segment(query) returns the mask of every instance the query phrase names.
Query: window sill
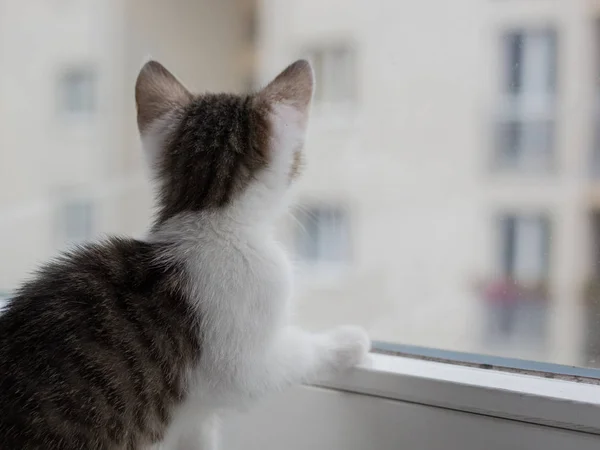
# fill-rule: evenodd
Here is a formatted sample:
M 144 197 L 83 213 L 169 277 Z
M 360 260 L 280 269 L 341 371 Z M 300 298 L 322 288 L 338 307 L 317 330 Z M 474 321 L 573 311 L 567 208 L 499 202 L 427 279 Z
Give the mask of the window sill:
M 335 381 L 323 383 L 319 387 L 446 409 L 558 428 L 600 434 L 600 385 L 562 379 L 552 379 L 520 373 L 512 373 L 453 364 L 372 353 L 362 366 Z

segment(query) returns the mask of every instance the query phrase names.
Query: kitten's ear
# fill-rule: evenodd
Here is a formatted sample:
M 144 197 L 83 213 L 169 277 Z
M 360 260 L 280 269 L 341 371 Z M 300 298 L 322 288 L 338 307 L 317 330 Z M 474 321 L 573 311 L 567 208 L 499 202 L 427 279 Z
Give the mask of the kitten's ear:
M 315 83 L 313 70 L 309 62 L 305 60 L 298 60 L 290 65 L 284 70 L 258 94 L 259 97 L 274 106 L 281 104 L 294 107 L 298 111 L 307 118 Z
M 175 76 L 159 63 L 151 60 L 145 63 L 140 72 L 137 78 L 135 89 L 135 95 L 137 110 L 137 120 L 140 133 L 144 133 L 153 122 L 168 112 L 178 107 L 184 106 L 192 100 L 192 94 L 179 82 Z

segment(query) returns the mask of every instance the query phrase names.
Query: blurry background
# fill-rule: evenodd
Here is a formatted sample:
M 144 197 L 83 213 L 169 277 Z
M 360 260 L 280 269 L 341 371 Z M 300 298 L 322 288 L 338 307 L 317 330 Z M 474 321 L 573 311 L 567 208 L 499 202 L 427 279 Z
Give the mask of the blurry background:
M 158 59 L 196 91 L 246 91 L 258 88 L 296 58 L 307 57 L 313 64 L 318 81 L 307 148 L 308 167 L 300 184 L 295 218 L 282 221 L 281 232 L 297 263 L 297 320 L 313 330 L 348 321 L 363 324 L 377 340 L 600 368 L 600 0 L 419 0 L 0 0 L 0 296 L 7 296 L 41 262 L 66 246 L 111 232 L 143 236 L 151 214 L 151 198 L 135 123 L 133 88 L 137 72 L 148 55 Z

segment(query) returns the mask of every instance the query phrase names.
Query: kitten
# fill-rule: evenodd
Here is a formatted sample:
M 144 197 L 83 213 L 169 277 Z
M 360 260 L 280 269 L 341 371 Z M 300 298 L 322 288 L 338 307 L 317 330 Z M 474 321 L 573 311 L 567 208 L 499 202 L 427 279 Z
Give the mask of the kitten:
M 217 447 L 217 421 L 221 410 L 244 407 L 267 394 L 295 384 L 326 379 L 361 362 L 371 344 L 364 330 L 347 325 L 321 334 L 311 334 L 288 324 L 291 289 L 290 262 L 273 237 L 274 221 L 285 211 L 288 189 L 298 174 L 314 83 L 310 63 L 300 60 L 289 66 L 262 91 L 248 96 L 221 94 L 193 95 L 159 63 L 150 60 L 141 70 L 136 85 L 137 118 L 142 141 L 157 183 L 157 215 L 146 240 L 114 238 L 80 247 L 45 265 L 34 278 L 20 288 L 0 317 L 0 448 L 5 449 L 103 450 L 159 448 L 204 449 Z

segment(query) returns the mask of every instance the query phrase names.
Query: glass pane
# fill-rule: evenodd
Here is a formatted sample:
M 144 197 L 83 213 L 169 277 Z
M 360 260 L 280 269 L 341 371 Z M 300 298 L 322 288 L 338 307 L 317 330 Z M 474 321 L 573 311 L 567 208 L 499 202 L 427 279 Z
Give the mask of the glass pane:
M 348 253 L 348 218 L 344 210 L 340 209 L 338 205 L 326 205 L 322 204 L 318 206 L 311 206 L 307 205 L 297 212 L 296 217 L 297 223 L 295 228 L 296 240 L 295 246 L 300 262 L 308 265 L 331 264 L 345 264 Z
M 506 48 L 506 61 L 504 65 L 507 75 L 507 85 L 506 87 L 509 92 L 516 94 L 520 92 L 522 88 L 522 81 L 524 69 L 524 62 L 523 58 L 524 48 L 524 37 L 522 32 L 513 32 L 508 34 L 505 38 L 504 44 Z
M 524 94 L 532 93 L 539 94 L 552 93 L 551 88 L 553 83 L 555 54 L 556 48 L 553 41 L 553 34 L 550 32 L 533 32 L 525 35 L 524 43 L 525 45 L 522 58 L 523 70 L 523 90 Z
M 79 200 L 70 200 L 66 202 L 62 211 L 64 227 L 63 233 L 66 241 L 72 243 L 80 243 L 85 241 L 91 237 L 92 225 L 92 205 L 87 202 Z
M 295 186 L 294 206 L 277 228 L 298 270 L 294 290 L 298 323 L 313 331 L 351 322 L 365 327 L 374 340 L 588 367 L 600 367 L 600 180 L 589 175 L 600 172 L 600 84 L 600 4 L 588 0 L 530 1 L 431 0 L 427 1 L 355 0 L 177 1 L 169 8 L 164 0 L 118 0 L 54 2 L 5 0 L 0 18 L 0 114 L 0 298 L 11 294 L 41 262 L 53 257 L 71 241 L 92 240 L 109 233 L 144 238 L 152 225 L 154 191 L 137 127 L 133 85 L 147 55 L 162 62 L 195 92 L 245 92 L 251 86 L 264 86 L 294 59 L 309 58 L 315 73 L 314 108 L 303 150 L 306 164 Z M 213 174 L 225 184 L 221 171 L 234 166 L 244 175 L 249 170 L 226 161 Z M 75 186 L 67 198 L 54 195 L 63 186 Z M 84 113 L 88 120 L 59 120 Z M 232 143 L 223 135 L 214 144 Z
M 546 172 L 554 167 L 554 121 L 548 120 L 511 120 L 500 122 L 497 127 L 496 159 L 499 169 L 526 170 L 534 172 Z
M 534 27 L 521 28 L 517 31 L 508 32 L 504 37 L 505 55 L 504 68 L 506 75 L 506 91 L 516 95 L 527 95 L 532 93 L 543 94 L 551 94 L 555 91 L 557 53 L 556 34 L 554 30 L 540 30 Z
M 88 113 L 92 111 L 94 107 L 95 88 L 94 75 L 92 71 L 88 69 L 70 69 L 63 74 L 59 82 L 58 91 L 60 98 L 60 109 L 66 113 L 74 114 L 83 113 Z

